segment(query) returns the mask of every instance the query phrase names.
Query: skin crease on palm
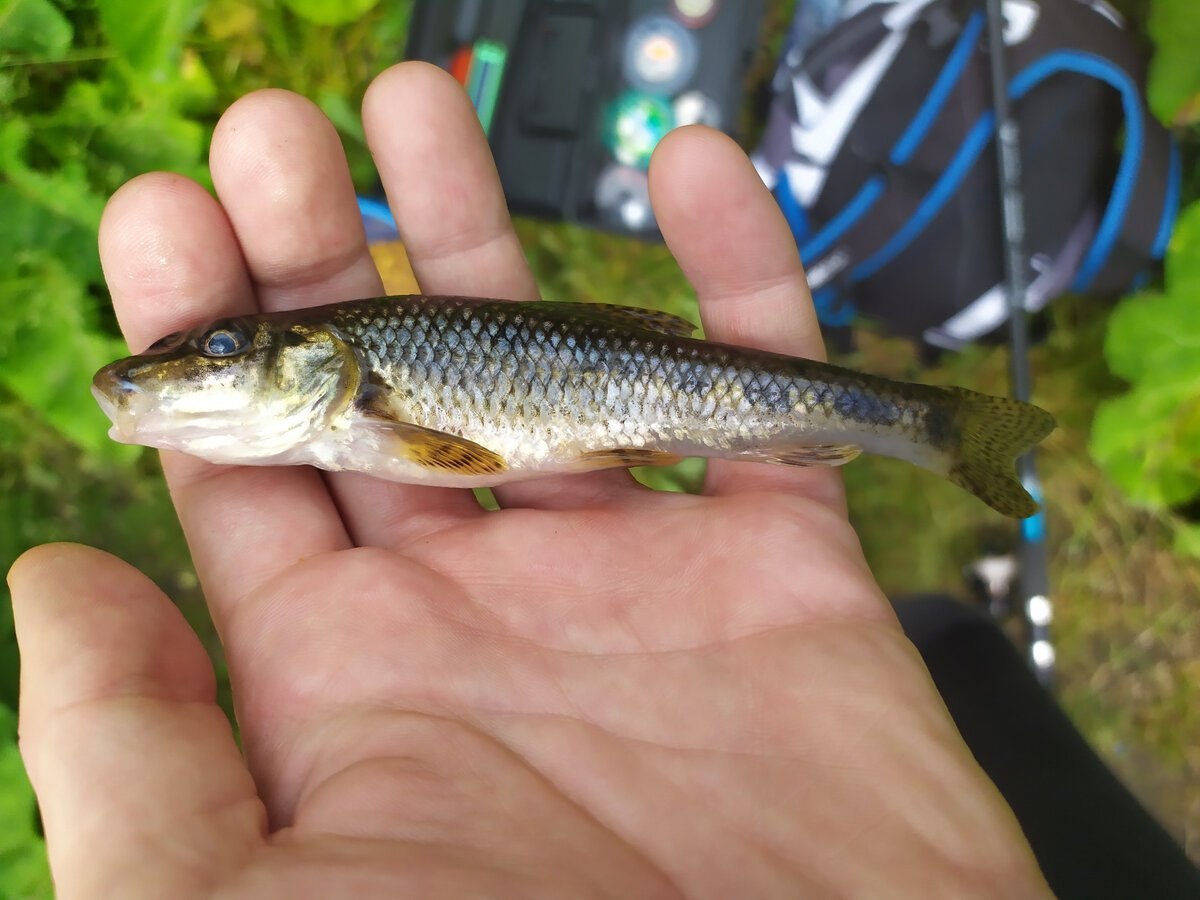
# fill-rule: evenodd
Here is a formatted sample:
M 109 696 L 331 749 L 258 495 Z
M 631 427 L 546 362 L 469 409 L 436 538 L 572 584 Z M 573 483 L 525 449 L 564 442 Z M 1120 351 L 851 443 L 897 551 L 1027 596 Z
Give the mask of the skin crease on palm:
M 164 454 L 163 466 L 230 665 L 244 754 L 214 700 L 214 674 L 201 646 L 171 602 L 141 574 L 109 555 L 74 545 L 41 546 L 22 556 L 9 575 L 22 657 L 20 744 L 40 802 L 57 889 L 61 898 L 418 896 L 1033 897 L 1049 893 L 1011 812 L 969 754 L 865 564 L 834 472 L 714 461 L 703 497 L 651 493 L 620 470 L 516 485 L 498 491 L 502 512 L 482 512 L 469 493 L 401 485 L 308 469 L 219 467 Z M 155 173 L 134 180 L 111 199 L 101 227 L 100 251 L 118 315 L 134 352 L 166 333 L 233 312 L 285 309 L 380 293 L 337 135 L 312 104 L 293 94 L 269 90 L 239 100 L 219 122 L 210 158 L 218 199 L 181 177 Z M 487 146 L 460 87 L 435 68 L 408 62 L 379 76 L 363 104 L 366 132 L 423 291 L 531 299 L 537 292 L 508 218 Z M 668 244 L 697 290 L 708 337 L 812 357 L 823 351 L 792 237 L 743 153 L 727 138 L 699 127 L 676 131 L 657 149 L 651 170 L 652 198 Z

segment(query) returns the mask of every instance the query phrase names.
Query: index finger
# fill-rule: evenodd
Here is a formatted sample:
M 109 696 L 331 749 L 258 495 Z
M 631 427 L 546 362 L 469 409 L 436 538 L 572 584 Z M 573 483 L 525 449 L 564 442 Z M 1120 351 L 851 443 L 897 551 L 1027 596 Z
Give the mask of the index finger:
M 163 335 L 228 314 L 254 312 L 258 308 L 238 242 L 221 207 L 199 184 L 176 175 L 158 173 L 137 177 L 112 196 L 102 218 L 99 235 L 100 255 L 117 316 L 130 347 L 138 352 Z M 303 468 L 262 468 L 211 464 L 178 453 L 162 452 L 163 467 L 198 571 L 209 599 L 231 592 L 242 594 L 302 557 L 350 546 L 335 505 L 315 471 Z
M 796 244 L 775 202 L 745 154 L 729 137 L 701 125 L 673 131 L 655 150 L 650 175 L 652 202 L 667 245 L 696 289 L 707 336 L 713 340 L 821 360 L 825 358 L 824 345 Z M 711 460 L 705 490 L 714 494 L 753 491 L 798 491 L 844 511 L 840 478 L 829 469 L 788 467 L 758 463 Z

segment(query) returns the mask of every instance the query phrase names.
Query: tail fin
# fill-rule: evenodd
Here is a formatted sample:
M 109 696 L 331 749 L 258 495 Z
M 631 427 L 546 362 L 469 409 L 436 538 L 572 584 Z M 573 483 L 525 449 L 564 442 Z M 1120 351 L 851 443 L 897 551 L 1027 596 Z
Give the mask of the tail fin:
M 1023 518 L 1034 514 L 1039 507 L 1016 476 L 1015 460 L 1037 444 L 1055 428 L 1055 419 L 1050 413 L 1036 406 L 1015 400 L 984 395 L 961 388 L 943 388 L 957 400 L 954 418 L 959 434 L 959 445 L 951 450 L 950 480 L 969 491 L 997 511 L 1009 516 Z

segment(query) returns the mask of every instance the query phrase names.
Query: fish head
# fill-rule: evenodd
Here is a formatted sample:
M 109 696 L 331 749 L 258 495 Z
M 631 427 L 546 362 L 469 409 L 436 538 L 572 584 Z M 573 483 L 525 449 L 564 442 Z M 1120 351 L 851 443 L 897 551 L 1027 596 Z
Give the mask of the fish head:
M 301 461 L 304 444 L 328 428 L 353 403 L 362 380 L 362 368 L 353 349 L 331 328 L 320 324 L 281 321 L 264 317 L 239 317 L 220 320 L 195 330 L 167 335 L 143 353 L 108 364 L 94 376 L 92 391 L 113 424 L 109 437 L 122 442 L 182 451 L 215 462 Z

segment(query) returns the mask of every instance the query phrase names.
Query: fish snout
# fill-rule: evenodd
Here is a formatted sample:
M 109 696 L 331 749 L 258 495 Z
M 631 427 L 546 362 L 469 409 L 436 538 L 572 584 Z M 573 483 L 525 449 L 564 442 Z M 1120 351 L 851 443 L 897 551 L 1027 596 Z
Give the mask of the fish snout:
M 138 422 L 144 409 L 146 394 L 129 375 L 128 368 L 118 361 L 99 370 L 93 378 L 92 393 L 101 409 L 113 425 L 108 435 L 118 441 L 133 443 L 138 430 Z
M 104 367 L 97 372 L 93 379 L 93 391 L 98 397 L 102 395 L 115 404 L 125 398 L 140 391 L 138 386 L 126 373 L 120 364 L 115 363 Z

